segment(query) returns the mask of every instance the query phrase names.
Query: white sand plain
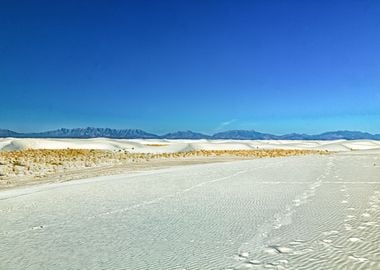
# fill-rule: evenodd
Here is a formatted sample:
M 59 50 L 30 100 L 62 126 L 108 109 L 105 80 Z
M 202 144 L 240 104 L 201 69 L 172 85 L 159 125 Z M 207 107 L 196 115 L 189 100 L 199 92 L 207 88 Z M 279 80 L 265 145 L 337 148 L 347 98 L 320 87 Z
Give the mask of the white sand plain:
M 251 160 L 187 166 L 123 175 L 100 177 L 57 184 L 50 184 L 0 191 L 0 269 L 68 269 L 236 269 L 380 269 L 380 150 L 380 143 L 371 141 L 290 141 L 286 142 L 272 141 L 169 141 L 168 146 L 144 146 L 148 142 L 141 140 L 128 141 L 120 140 L 94 139 L 91 147 L 129 147 L 146 151 L 153 149 L 177 151 L 184 148 L 229 147 L 234 149 L 262 147 L 312 149 L 326 149 L 340 152 L 329 155 L 317 155 Z M 4 147 L 32 147 L 22 140 L 4 139 L 0 143 Z M 50 140 L 59 142 L 80 148 L 87 145 L 83 140 Z M 30 140 L 37 147 L 45 140 Z
M 0 151 L 32 149 L 88 149 L 111 150 L 125 150 L 132 153 L 173 153 L 181 151 L 204 150 L 241 150 L 264 149 L 302 149 L 311 150 L 346 151 L 359 150 L 380 149 L 380 141 L 366 140 L 358 140 L 350 141 L 344 140 L 324 141 L 281 140 L 177 140 L 155 139 L 109 139 L 105 138 L 83 139 L 38 139 L 0 138 Z

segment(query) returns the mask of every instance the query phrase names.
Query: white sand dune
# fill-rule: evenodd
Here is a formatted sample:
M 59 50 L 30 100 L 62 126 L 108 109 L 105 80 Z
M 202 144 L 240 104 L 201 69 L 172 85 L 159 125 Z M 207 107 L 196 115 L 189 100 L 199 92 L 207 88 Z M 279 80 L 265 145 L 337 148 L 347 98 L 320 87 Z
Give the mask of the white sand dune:
M 153 140 L 134 140 L 97 138 L 93 139 L 22 139 L 6 138 L 0 140 L 0 150 L 44 149 L 63 149 L 67 148 L 76 149 L 92 149 L 115 150 L 125 150 L 130 152 L 143 153 L 172 153 L 181 151 L 204 150 L 240 150 L 263 149 L 304 149 L 325 150 L 341 152 L 355 150 L 359 150 L 380 149 L 380 141 L 362 140 L 348 141 L 344 140 L 330 141 L 293 141 L 247 140 L 161 140 L 157 139 Z
M 380 152 L 376 150 L 348 151 L 329 155 L 317 155 L 255 160 L 188 166 L 134 174 L 102 177 L 65 183 L 36 186 L 0 192 L 0 269 L 14 270 L 25 269 L 35 270 L 48 269 L 134 269 L 294 269 L 380 269 Z M 333 149 L 358 148 L 374 148 L 375 142 L 305 142 L 296 145 L 310 148 L 329 147 Z M 171 151 L 189 146 L 211 147 L 215 142 L 173 142 L 169 141 Z M 224 142 L 223 144 L 241 147 L 259 142 Z M 99 145 L 110 145 L 114 141 L 100 140 Z M 287 147 L 296 143 L 283 143 Z M 123 145 L 131 146 L 127 140 Z M 270 141 L 261 143 L 273 145 Z

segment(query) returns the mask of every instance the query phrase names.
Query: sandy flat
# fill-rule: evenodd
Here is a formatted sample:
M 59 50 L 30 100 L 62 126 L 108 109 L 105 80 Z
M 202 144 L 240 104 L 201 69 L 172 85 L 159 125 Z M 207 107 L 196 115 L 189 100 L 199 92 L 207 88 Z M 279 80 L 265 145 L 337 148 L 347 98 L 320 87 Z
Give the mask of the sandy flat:
M 299 149 L 314 150 L 345 151 L 375 149 L 380 149 L 380 141 L 366 140 L 358 140 L 350 141 L 344 140 L 324 141 L 281 140 L 183 140 L 149 139 L 133 139 L 135 140 L 98 138 L 90 139 L 40 139 L 0 138 L 0 151 L 11 150 L 38 149 L 79 149 L 118 150 L 127 151 L 133 153 L 171 153 L 198 150 L 241 150 L 264 149 Z
M 58 184 L 43 185 L 0 192 L 0 269 L 237 269 L 380 269 L 380 158 L 377 150 L 343 152 L 330 155 L 318 155 L 241 161 L 180 167 L 122 175 L 101 177 Z

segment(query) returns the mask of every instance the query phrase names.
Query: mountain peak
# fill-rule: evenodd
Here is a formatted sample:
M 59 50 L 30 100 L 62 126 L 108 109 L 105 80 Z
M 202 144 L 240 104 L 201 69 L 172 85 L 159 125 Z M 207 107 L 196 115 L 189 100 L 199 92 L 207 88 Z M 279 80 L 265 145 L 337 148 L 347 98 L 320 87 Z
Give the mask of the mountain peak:
M 167 139 L 205 139 L 210 137 L 211 136 L 200 133 L 195 132 L 189 130 L 185 131 L 179 131 L 172 133 L 168 133 L 160 137 Z

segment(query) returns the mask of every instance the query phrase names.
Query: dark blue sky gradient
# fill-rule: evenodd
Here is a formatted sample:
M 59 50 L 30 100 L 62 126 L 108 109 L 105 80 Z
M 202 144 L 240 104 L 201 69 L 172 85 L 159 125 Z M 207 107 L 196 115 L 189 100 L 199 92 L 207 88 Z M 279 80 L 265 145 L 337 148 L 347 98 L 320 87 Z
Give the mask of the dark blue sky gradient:
M 380 132 L 380 1 L 372 1 L 144 1 L 3 1 L 0 11 L 0 127 L 23 131 L 36 131 L 61 127 L 79 127 L 90 126 L 120 128 L 138 128 L 157 133 L 187 129 L 209 133 L 227 129 L 249 129 L 277 133 L 299 132 L 316 133 L 328 130 L 345 129 Z

